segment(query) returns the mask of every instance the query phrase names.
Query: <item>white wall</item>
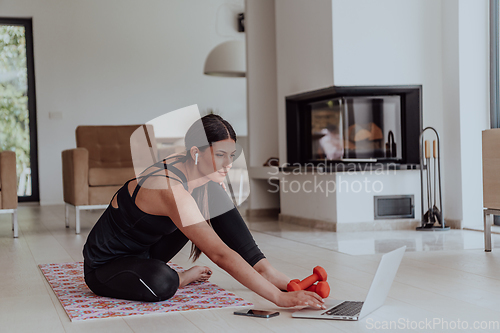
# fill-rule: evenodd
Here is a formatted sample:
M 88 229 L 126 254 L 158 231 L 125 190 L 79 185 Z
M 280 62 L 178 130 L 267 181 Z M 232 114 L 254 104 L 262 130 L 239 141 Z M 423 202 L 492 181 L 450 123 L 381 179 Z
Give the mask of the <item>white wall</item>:
M 314 0 L 314 2 L 299 0 L 276 0 L 276 41 L 278 104 L 279 140 L 280 164 L 287 162 L 286 141 L 285 97 L 297 93 L 333 86 L 333 65 L 332 14 L 332 0 Z
M 442 46 L 443 87 L 443 107 L 444 131 L 442 138 L 443 145 L 442 156 L 444 161 L 443 174 L 443 193 L 445 217 L 449 220 L 461 221 L 463 214 L 462 210 L 463 206 L 462 195 L 462 172 L 460 142 L 461 141 L 460 126 L 461 119 L 459 115 L 460 105 L 459 62 L 459 23 L 458 6 L 459 2 L 455 0 L 442 0 L 442 38 L 443 42 Z
M 225 0 L 160 0 L 94 0 L 78 1 L 56 0 L 2 0 L 0 4 L 0 12 L 2 17 L 33 17 L 33 22 L 37 109 L 41 204 L 54 204 L 62 202 L 61 150 L 75 147 L 75 127 L 85 124 L 122 124 L 143 123 L 170 111 L 193 104 L 198 104 L 202 112 L 209 108 L 219 109 L 218 113 L 233 124 L 238 135 L 246 135 L 246 79 L 211 77 L 202 74 L 205 59 L 211 49 L 219 43 L 232 38 L 219 36 L 216 31 L 216 11 Z M 49 112 L 62 112 L 62 119 L 48 119 Z M 243 0 L 229 2 L 239 4 L 243 10 Z
M 404 85 L 419 84 L 423 85 L 423 126 L 434 126 L 441 134 L 443 127 L 442 111 L 441 34 L 441 2 L 436 0 L 376 0 L 354 0 L 348 1 L 332 0 L 334 81 L 335 85 Z
M 462 221 L 463 227 L 482 229 L 483 225 L 482 168 L 482 130 L 489 128 L 489 23 L 488 0 L 459 0 L 459 54 L 460 116 L 460 127 L 461 173 L 463 214 Z
M 279 131 L 279 153 L 280 165 L 285 165 L 287 161 L 286 137 L 285 97 L 296 93 L 318 89 L 333 85 L 333 65 L 331 0 L 317 0 L 313 2 L 298 0 L 275 0 L 276 26 L 277 91 Z M 327 220 L 333 220 L 324 217 L 335 217 L 334 198 L 327 198 L 324 194 L 284 191 L 282 185 L 280 192 L 281 214 Z M 299 180 L 299 182 L 312 181 L 314 176 L 309 174 L 301 176 L 287 176 L 283 177 L 285 181 Z
M 462 227 L 482 229 L 482 150 L 481 131 L 489 127 L 489 49 L 488 0 L 443 0 L 443 76 L 444 98 L 444 113 L 443 117 L 445 124 L 443 157 L 447 163 L 444 171 L 445 181 L 444 193 L 445 205 L 445 215 L 447 219 L 461 221 Z
M 278 133 L 276 129 L 278 125 L 277 112 L 276 52 L 275 23 L 275 0 L 253 0 L 246 1 L 245 22 L 247 49 L 247 76 L 248 132 L 253 134 L 249 139 L 250 166 L 261 166 L 270 157 L 278 157 Z
M 269 157 L 279 157 L 278 136 L 277 90 L 276 73 L 276 49 L 275 26 L 275 0 L 253 0 L 246 1 L 245 16 L 245 28 L 247 48 L 247 71 L 248 139 L 249 167 L 262 167 Z M 274 189 L 265 180 L 259 179 L 250 179 L 250 186 L 249 209 L 279 208 L 279 194 L 269 192 Z

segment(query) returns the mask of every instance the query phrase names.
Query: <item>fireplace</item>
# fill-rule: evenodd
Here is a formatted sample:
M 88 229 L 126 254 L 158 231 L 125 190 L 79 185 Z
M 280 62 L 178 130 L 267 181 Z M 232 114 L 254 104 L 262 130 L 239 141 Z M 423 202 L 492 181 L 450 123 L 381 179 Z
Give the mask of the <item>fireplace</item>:
M 356 162 L 356 164 L 377 163 L 404 166 L 415 169 L 419 162 L 419 136 L 422 127 L 421 96 L 422 86 L 376 86 L 372 87 L 358 86 L 341 87 L 340 85 L 286 97 L 287 145 L 288 163 L 295 165 L 315 165 L 325 162 L 330 165 L 339 165 Z

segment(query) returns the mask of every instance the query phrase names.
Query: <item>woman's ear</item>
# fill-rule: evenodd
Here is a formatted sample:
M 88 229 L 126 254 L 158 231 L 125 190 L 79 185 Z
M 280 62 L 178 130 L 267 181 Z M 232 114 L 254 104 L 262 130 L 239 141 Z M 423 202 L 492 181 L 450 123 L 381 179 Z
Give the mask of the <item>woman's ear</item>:
M 197 160 L 197 156 L 195 155 L 199 155 L 199 149 L 197 147 L 193 146 L 190 150 L 190 152 L 189 152 L 191 156 L 191 157 L 193 160 Z

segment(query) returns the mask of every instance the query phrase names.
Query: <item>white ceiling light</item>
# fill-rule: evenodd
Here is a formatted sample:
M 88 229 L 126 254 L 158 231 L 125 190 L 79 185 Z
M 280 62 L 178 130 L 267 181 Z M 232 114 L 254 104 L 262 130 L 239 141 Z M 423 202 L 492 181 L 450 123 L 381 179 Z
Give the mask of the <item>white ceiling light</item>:
M 230 40 L 217 45 L 209 54 L 206 59 L 204 67 L 204 74 L 213 76 L 232 77 L 246 77 L 245 47 L 244 41 L 240 40 Z

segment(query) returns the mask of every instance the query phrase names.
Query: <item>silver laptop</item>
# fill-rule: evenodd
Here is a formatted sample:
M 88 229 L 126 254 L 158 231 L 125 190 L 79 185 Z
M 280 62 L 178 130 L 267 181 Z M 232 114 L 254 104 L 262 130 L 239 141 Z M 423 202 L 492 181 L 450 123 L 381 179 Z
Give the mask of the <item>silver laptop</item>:
M 358 301 L 346 301 L 329 299 L 325 299 L 326 310 L 316 310 L 309 308 L 305 308 L 297 311 L 292 314 L 292 318 L 334 319 L 332 320 L 360 320 L 367 315 L 382 306 L 385 301 L 402 259 L 407 246 L 404 246 L 393 251 L 383 255 L 368 293 L 364 302 Z

